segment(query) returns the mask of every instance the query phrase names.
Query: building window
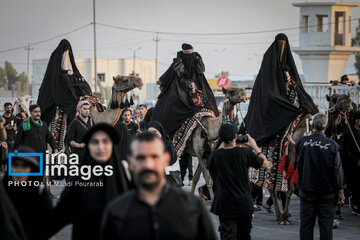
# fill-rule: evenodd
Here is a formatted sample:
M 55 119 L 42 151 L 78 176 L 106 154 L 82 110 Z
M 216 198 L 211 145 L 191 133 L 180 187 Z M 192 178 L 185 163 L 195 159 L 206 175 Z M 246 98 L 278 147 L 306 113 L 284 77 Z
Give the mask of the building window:
M 351 16 L 349 16 L 349 33 L 351 33 L 351 20 L 352 22 Z
M 309 32 L 309 16 L 302 16 L 302 27 L 301 25 L 302 29 L 302 32 Z
M 104 82 L 105 82 L 105 73 L 99 73 L 97 74 L 98 76 L 99 81 Z
M 317 19 L 317 32 L 328 32 L 329 24 L 328 19 L 328 15 L 316 15 Z
M 334 33 L 335 35 L 334 37 L 335 41 L 335 45 L 344 45 L 345 41 L 345 31 L 346 33 L 345 24 L 345 12 L 335 12 L 335 29 Z

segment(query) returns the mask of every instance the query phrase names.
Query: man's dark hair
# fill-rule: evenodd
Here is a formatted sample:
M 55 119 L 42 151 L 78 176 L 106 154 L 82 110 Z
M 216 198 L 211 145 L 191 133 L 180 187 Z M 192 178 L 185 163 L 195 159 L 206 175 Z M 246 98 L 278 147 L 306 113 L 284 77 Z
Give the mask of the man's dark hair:
M 147 106 L 144 104 L 140 104 L 139 107 L 145 107 L 143 108 L 147 109 Z
M 164 151 L 165 149 L 165 145 L 161 138 L 152 132 L 146 131 L 136 135 L 132 140 L 131 143 L 136 142 L 151 142 L 157 139 L 161 140 L 161 141 L 164 145 Z M 130 150 L 130 154 L 132 154 L 131 149 Z
M 123 110 L 123 114 L 125 114 L 128 110 L 132 116 L 132 110 L 128 108 Z
M 13 105 L 9 102 L 7 102 L 4 104 L 4 108 L 5 108 L 10 105 L 11 106 Z
M 31 112 L 36 108 L 40 108 L 40 106 L 36 104 L 31 105 L 29 108 L 30 113 Z
M 236 137 L 237 130 L 235 125 L 231 123 L 226 123 L 221 126 L 219 130 L 219 136 L 222 141 L 226 143 L 229 143 L 235 139 Z

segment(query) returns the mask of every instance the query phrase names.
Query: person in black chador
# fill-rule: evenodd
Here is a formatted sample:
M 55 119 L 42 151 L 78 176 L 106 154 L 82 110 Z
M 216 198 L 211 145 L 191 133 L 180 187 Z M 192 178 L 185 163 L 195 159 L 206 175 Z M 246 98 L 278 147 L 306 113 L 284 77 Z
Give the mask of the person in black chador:
M 52 203 L 49 194 L 44 185 L 37 185 L 33 183 L 38 179 L 33 176 L 10 176 L 6 174 L 3 180 L 5 190 L 15 208 L 16 209 L 29 240 L 43 240 L 48 239 L 43 234 L 41 227 L 47 220 L 47 218 L 52 207 Z M 11 163 L 11 172 L 16 173 L 24 173 L 39 172 L 39 162 L 35 157 L 29 156 L 13 156 Z M 17 150 L 21 153 L 32 153 L 36 151 L 29 146 L 22 146 Z M 1 239 L 13 239 L 9 237 L 10 238 L 0 238 Z
M 127 191 L 131 186 L 127 178 L 125 170 L 117 155 L 117 151 L 116 147 L 119 142 L 119 136 L 113 127 L 104 123 L 100 123 L 90 128 L 84 136 L 83 141 L 86 144 L 84 160 L 82 167 L 90 166 L 94 173 L 96 168 L 99 173 L 99 168 L 106 169 L 112 168 L 112 174 L 95 174 L 91 174 L 87 180 L 83 179 L 84 174 L 74 177 L 69 185 L 65 188 L 57 205 L 50 213 L 50 218 L 47 225 L 43 228 L 48 238 L 67 224 L 73 224 L 72 239 L 98 239 L 100 227 L 101 217 L 106 204 L 117 196 Z M 100 183 L 102 184 L 97 186 L 91 185 Z
M 79 97 L 90 94 L 91 90 L 90 86 L 80 73 L 75 63 L 72 49 L 69 40 L 63 39 L 51 55 L 48 64 L 42 84 L 40 88 L 37 102 L 40 106 L 42 111 L 42 119 L 49 123 L 55 114 L 57 105 L 68 117 L 69 122 L 75 117 L 76 109 L 76 105 L 79 100 Z
M 305 91 L 300 79 L 290 48 L 288 39 L 285 34 L 281 33 L 276 36 L 274 41 L 264 55 L 261 67 L 256 79 L 252 92 L 248 112 L 244 120 L 247 131 L 257 142 L 260 145 L 270 139 L 281 130 L 285 128 L 301 114 L 314 114 L 319 112 L 310 96 Z
M 158 82 L 160 86 L 161 92 L 158 97 L 158 101 L 154 109 L 152 116 L 151 121 L 159 121 L 164 126 L 167 133 L 171 136 L 187 119 L 192 117 L 195 113 L 199 112 L 203 109 L 207 109 L 212 110 L 217 117 L 219 114 L 214 95 L 210 88 L 204 75 L 205 67 L 201 57 L 198 53 L 194 51 L 192 46 L 184 43 L 182 46 L 182 51 L 177 52 L 177 56 L 169 68 L 160 78 Z

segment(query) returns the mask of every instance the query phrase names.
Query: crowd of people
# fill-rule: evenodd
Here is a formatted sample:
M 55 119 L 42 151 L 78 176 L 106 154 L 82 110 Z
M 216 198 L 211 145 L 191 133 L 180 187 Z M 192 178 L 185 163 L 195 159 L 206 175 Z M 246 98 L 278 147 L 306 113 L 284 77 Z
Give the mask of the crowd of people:
M 48 125 L 54 113 L 67 115 L 71 120 L 67 126 L 64 151 L 68 155 L 76 154 L 79 158 L 78 167 L 91 170 L 92 174 L 85 178 L 82 171 L 72 176 L 66 176 L 64 188 L 56 205 L 52 204 L 47 179 L 31 175 L 43 167 L 34 155 L 13 155 L 9 167 L 2 161 L 2 169 L 6 176 L 0 180 L 0 239 L 49 239 L 65 226 L 72 223 L 72 239 L 217 239 L 209 213 L 200 199 L 183 190 L 187 169 L 189 179 L 188 184 L 192 185 L 193 165 L 193 156 L 186 148 L 194 130 L 204 118 L 218 118 L 219 113 L 214 96 L 204 75 L 205 66 L 200 55 L 188 44 L 184 44 L 169 68 L 160 78 L 158 83 L 161 90 L 156 106 L 148 109 L 145 104 L 140 104 L 135 108 L 124 108 L 118 121 L 112 126 L 105 123 L 96 123 L 90 116 L 91 103 L 79 98 L 91 90 L 76 67 L 69 41 L 62 40 L 51 57 L 39 97 L 38 103 L 27 108 L 19 108 L 18 116 L 14 116 L 11 102 L 4 105 L 5 113 L 0 122 L 0 136 L 2 159 L 7 159 L 7 152 L 58 154 L 60 149 Z M 216 147 L 206 159 L 206 166 L 211 176 L 214 196 L 210 211 L 219 217 L 219 231 L 221 239 L 251 239 L 251 233 L 254 203 L 262 204 L 262 185 L 250 184 L 249 170 L 266 171 L 270 176 L 276 162 L 267 160 L 276 150 L 274 145 L 280 144 L 283 130 L 303 113 L 313 115 L 312 130 L 305 133 L 295 144 L 297 169 L 297 180 L 295 184 L 300 198 L 300 240 L 312 239 L 315 222 L 318 217 L 321 239 L 332 239 L 332 226 L 336 208 L 344 204 L 348 189 L 352 194 L 352 207 L 355 214 L 359 214 L 359 190 L 357 186 L 360 169 L 358 146 L 360 142 L 360 112 L 355 113 L 352 129 L 356 136 L 344 135 L 346 143 L 341 146 L 324 135 L 328 120 L 326 115 L 319 113 L 314 103 L 301 84 L 286 36 L 280 33 L 264 56 L 264 60 L 254 87 L 248 113 L 242 126 L 237 126 L 232 122 L 223 122 L 217 131 L 220 140 Z M 270 213 L 273 198 L 263 205 Z M 340 148 L 347 148 L 347 155 L 340 156 Z M 52 96 L 48 89 L 62 89 Z M 201 138 L 206 138 L 207 131 L 202 131 Z M 264 107 L 273 111 L 258 112 Z M 202 148 L 211 149 L 205 143 Z M 278 194 L 284 201 L 284 193 Z M 33 182 L 44 182 L 37 185 Z

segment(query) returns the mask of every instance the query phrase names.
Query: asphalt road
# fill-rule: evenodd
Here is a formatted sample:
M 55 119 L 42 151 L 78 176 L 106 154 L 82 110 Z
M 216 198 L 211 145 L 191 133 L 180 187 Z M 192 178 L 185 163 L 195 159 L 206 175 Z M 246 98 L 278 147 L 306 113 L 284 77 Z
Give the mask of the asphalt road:
M 291 216 L 292 225 L 279 225 L 275 220 L 275 215 L 268 213 L 263 209 L 254 213 L 253 224 L 251 235 L 253 240 L 280 240 L 299 239 L 300 209 L 300 199 L 293 195 L 291 202 L 290 210 Z M 344 219 L 340 223 L 339 229 L 333 230 L 334 240 L 356 240 L 360 239 L 360 216 L 351 215 L 351 210 L 347 204 L 342 209 L 342 215 Z M 59 240 L 65 240 L 70 239 L 71 233 L 71 226 L 67 226 L 56 235 L 54 239 Z M 214 228 L 217 231 L 219 224 L 218 217 L 210 213 Z M 319 239 L 319 232 L 318 227 L 316 224 L 314 232 L 315 239 Z M 183 190 L 190 192 L 190 188 L 187 184 L 187 180 L 185 180 Z M 60 194 L 61 188 L 58 187 L 52 191 L 56 195 Z M 210 209 L 211 204 L 208 200 L 205 204 L 208 209 Z M 201 178 L 198 187 L 205 183 L 203 178 Z M 267 191 L 265 191 L 264 198 L 264 203 L 268 196 Z

